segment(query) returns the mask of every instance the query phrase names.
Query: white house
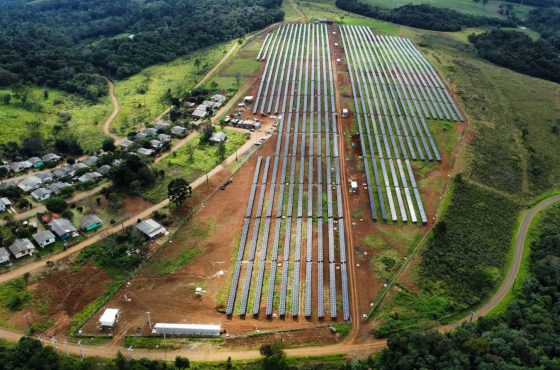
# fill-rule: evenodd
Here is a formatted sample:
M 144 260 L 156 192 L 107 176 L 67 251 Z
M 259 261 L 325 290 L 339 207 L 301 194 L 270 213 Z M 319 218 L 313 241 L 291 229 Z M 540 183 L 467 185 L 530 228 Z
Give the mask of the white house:
M 34 239 L 38 246 L 44 248 L 44 247 L 53 243 L 57 240 L 55 236 L 51 231 L 47 230 L 36 233 L 31 237 Z
M 9 199 L 7 198 L 0 198 L 0 212 L 3 212 L 11 208 L 11 203 Z
M 144 220 L 138 224 L 137 225 L 137 229 L 145 235 L 151 239 L 156 237 L 167 232 L 166 228 L 161 225 L 152 219 L 146 219 L 148 220 Z
M 10 252 L 13 254 L 16 259 L 29 255 L 30 256 L 35 253 L 35 248 L 29 239 L 25 238 L 26 239 L 16 239 L 9 247 Z

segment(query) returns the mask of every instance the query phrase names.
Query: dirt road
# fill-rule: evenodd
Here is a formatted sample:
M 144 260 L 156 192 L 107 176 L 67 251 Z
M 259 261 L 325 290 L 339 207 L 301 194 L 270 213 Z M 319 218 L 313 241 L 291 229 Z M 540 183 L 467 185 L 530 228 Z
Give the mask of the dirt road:
M 117 144 L 124 139 L 118 136 L 119 135 L 113 134 L 110 130 L 110 126 L 113 121 L 120 111 L 120 106 L 117 98 L 114 92 L 114 85 L 112 81 L 108 80 L 109 89 L 109 93 L 113 106 L 113 111 L 109 117 L 105 121 L 103 127 L 103 131 L 105 135 L 109 136 L 114 139 Z

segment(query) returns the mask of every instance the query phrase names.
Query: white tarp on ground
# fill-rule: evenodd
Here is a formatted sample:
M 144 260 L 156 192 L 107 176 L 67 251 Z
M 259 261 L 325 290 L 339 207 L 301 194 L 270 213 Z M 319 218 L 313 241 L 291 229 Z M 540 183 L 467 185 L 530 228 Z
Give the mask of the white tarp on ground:
M 104 327 L 112 327 L 116 323 L 119 313 L 119 309 L 117 309 L 107 308 L 101 317 L 99 321 L 100 325 Z

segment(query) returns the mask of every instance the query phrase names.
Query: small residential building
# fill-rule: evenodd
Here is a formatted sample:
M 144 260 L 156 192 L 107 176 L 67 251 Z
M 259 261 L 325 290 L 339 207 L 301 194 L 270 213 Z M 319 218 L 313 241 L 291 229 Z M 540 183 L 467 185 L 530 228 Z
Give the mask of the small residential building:
M 213 109 L 217 109 L 221 107 L 222 104 L 219 102 L 214 101 L 210 100 L 206 100 L 196 109 L 200 109 L 201 106 L 204 106 L 209 107 Z
M 166 134 L 159 134 L 157 137 L 159 141 L 161 141 L 163 143 L 167 143 L 171 141 L 171 136 L 170 136 Z
M 62 240 L 66 240 L 72 237 L 74 233 L 78 231 L 76 227 L 67 219 L 63 218 L 59 218 L 50 222 L 48 225 L 50 229 L 58 238 Z
M 35 176 L 29 176 L 19 182 L 18 187 L 25 192 L 30 192 L 39 188 L 42 184 L 43 183 L 41 179 Z
M 119 309 L 110 308 L 106 308 L 104 312 L 100 318 L 99 322 L 99 326 L 102 328 L 112 328 L 118 321 L 119 315 L 120 317 Z
M 21 258 L 25 256 L 32 256 L 35 252 L 35 248 L 30 240 L 26 238 L 21 239 L 16 239 L 8 248 L 14 257 L 17 259 Z
M 224 95 L 220 94 L 214 94 L 210 99 L 215 102 L 218 102 L 223 104 L 227 99 L 228 98 Z
M 256 130 L 260 129 L 261 125 L 262 124 L 258 121 L 250 119 L 246 119 L 248 120 L 238 122 L 237 125 L 239 127 L 251 130 Z
M 59 162 L 62 158 L 56 154 L 52 153 L 48 153 L 42 157 L 42 160 L 45 162 Z
M 159 132 L 163 131 L 167 131 L 170 127 L 170 123 L 163 121 L 157 121 L 155 125 L 155 129 Z
M 44 164 L 43 160 L 41 158 L 37 157 L 33 157 L 26 160 L 30 163 L 31 163 L 33 168 L 39 168 L 43 166 Z
M 11 207 L 11 203 L 9 199 L 4 197 L 2 198 L 0 198 L 0 212 L 3 212 L 9 210 Z
M 134 136 L 134 140 L 138 142 L 140 141 L 140 142 L 146 139 L 149 136 L 144 132 L 139 132 Z
M 206 117 L 208 113 L 206 109 L 206 106 L 204 106 L 204 109 L 200 109 L 201 106 L 200 106 L 191 114 L 194 118 L 198 119 L 202 119 Z
M 137 151 L 138 154 L 146 156 L 152 156 L 154 152 L 154 150 L 152 149 L 143 148 L 139 148 Z
M 209 138 L 210 143 L 216 144 L 220 143 L 228 141 L 227 140 L 227 135 L 223 132 L 216 132 Z
M 49 182 L 53 181 L 53 173 L 49 171 L 43 171 L 45 172 L 40 172 L 35 174 L 36 177 L 40 178 L 43 183 L 51 183 Z
M 10 257 L 9 252 L 5 249 L 7 248 L 0 247 L 0 264 L 9 262 Z
M 91 167 L 85 164 L 80 162 L 81 163 L 75 163 L 70 166 L 69 167 L 70 170 L 75 172 L 76 171 L 90 168 Z M 73 176 L 73 173 L 72 174 Z
M 125 139 L 121 141 L 119 145 L 120 145 L 121 150 L 127 150 L 132 146 L 134 145 L 134 142 L 128 139 Z
M 157 149 L 161 148 L 163 145 L 164 144 L 160 141 L 155 139 L 150 141 L 150 146 L 151 144 L 152 148 Z
M 58 195 L 60 194 L 62 189 L 73 186 L 71 184 L 64 182 L 56 182 L 52 184 L 49 184 L 46 188 L 50 190 L 54 195 Z
M 31 193 L 32 197 L 36 200 L 40 202 L 42 202 L 48 199 L 50 196 L 52 192 L 50 189 L 41 187 L 43 188 L 41 188 L 37 189 L 32 192 Z
M 89 156 L 89 157 L 85 159 L 82 163 L 90 167 L 96 163 L 100 159 L 96 156 Z
M 149 127 L 145 129 L 144 128 L 143 133 L 144 133 L 148 136 L 153 136 L 157 135 L 158 131 L 157 133 L 158 130 L 154 128 Z
M 57 168 L 52 171 L 54 177 L 58 179 L 65 178 L 63 177 L 69 176 L 69 171 L 68 167 L 59 167 L 61 168 Z
M 9 164 L 9 169 L 15 173 L 21 172 L 25 170 L 30 167 L 31 167 L 31 164 L 29 162 L 24 161 L 20 161 L 16 162 L 13 162 Z M 28 163 L 29 165 L 29 166 L 27 165 Z
M 49 245 L 55 243 L 56 239 L 56 236 L 49 230 L 44 230 L 33 235 L 32 237 L 35 241 L 39 247 L 44 248 L 44 247 Z
M 84 216 L 80 223 L 80 229 L 84 231 L 91 231 L 101 227 L 103 223 L 103 221 L 97 216 L 93 214 L 88 215 Z
M 97 172 L 101 174 L 102 176 L 106 176 L 110 171 L 111 170 L 111 166 L 107 165 L 103 165 L 97 169 Z
M 78 180 L 79 182 L 83 183 L 92 182 L 90 181 L 96 182 L 101 180 L 103 176 L 99 173 L 95 171 L 91 172 L 89 172 L 79 177 Z
M 146 219 L 148 220 L 144 220 L 137 224 L 137 229 L 146 236 L 151 239 L 156 237 L 162 234 L 164 234 L 168 231 L 164 227 L 152 219 Z
M 186 135 L 187 131 L 187 129 L 183 127 L 179 126 L 173 126 L 170 131 L 171 135 L 178 137 L 183 137 Z

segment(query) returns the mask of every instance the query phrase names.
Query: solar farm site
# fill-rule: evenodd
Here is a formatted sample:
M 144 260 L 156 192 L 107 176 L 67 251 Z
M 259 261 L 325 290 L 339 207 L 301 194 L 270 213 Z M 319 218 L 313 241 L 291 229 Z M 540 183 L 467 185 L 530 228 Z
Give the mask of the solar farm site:
M 276 135 L 264 145 L 273 145 L 272 155 L 258 157 L 244 218 L 238 221 L 243 225 L 236 254 L 226 311 L 227 317 L 304 318 L 308 320 L 351 320 L 352 296 L 358 294 L 354 278 L 351 210 L 347 199 L 352 175 L 346 168 L 345 151 L 359 153 L 364 181 L 359 186 L 367 196 L 369 215 L 363 222 L 414 226 L 428 223 L 428 216 L 416 178 L 413 163 L 419 161 L 441 161 L 441 154 L 425 120 L 462 121 L 462 117 L 440 77 L 411 42 L 402 38 L 376 36 L 370 28 L 349 26 L 336 27 L 323 24 L 287 24 L 268 34 L 257 56 L 264 65 L 253 103 L 243 115 L 251 118 L 274 117 L 277 123 Z M 353 104 L 343 104 L 340 90 L 345 86 L 337 77 L 345 73 L 349 76 Z M 357 124 L 360 145 L 350 148 L 344 137 L 352 124 Z M 349 117 L 340 114 L 344 108 L 349 109 Z

